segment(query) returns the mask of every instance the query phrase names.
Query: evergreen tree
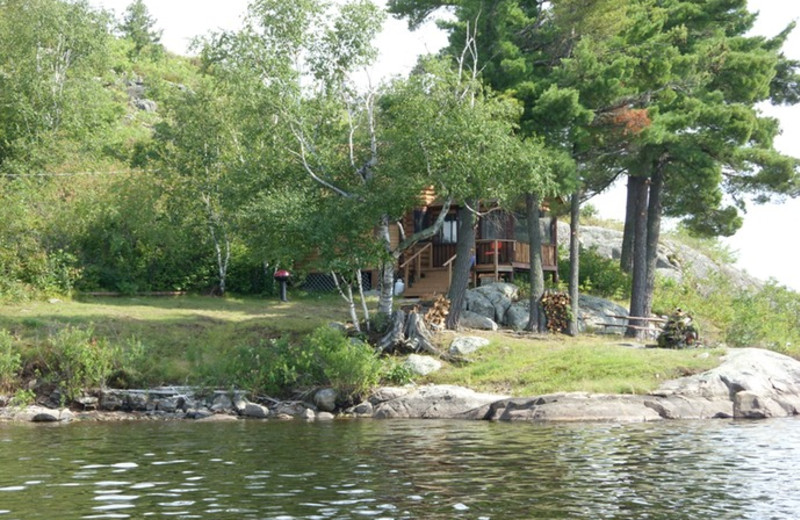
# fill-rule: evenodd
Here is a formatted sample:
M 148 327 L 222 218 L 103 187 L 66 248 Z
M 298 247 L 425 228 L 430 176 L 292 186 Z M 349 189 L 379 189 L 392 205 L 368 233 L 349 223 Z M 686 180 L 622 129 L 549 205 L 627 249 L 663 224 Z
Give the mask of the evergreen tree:
M 129 52 L 129 58 L 133 60 L 138 59 L 145 51 L 149 51 L 153 57 L 159 57 L 163 52 L 163 47 L 160 43 L 162 31 L 154 29 L 157 22 L 150 14 L 144 0 L 134 0 L 126 9 L 120 28 L 125 38 L 129 39 L 132 43 L 133 47 Z

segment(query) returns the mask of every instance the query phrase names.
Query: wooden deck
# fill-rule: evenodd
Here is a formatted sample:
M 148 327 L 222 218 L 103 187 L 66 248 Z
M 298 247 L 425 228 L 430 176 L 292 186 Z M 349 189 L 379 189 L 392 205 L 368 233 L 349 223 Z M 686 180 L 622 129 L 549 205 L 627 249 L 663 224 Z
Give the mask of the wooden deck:
M 443 294 L 448 291 L 452 275 L 452 267 L 455 257 L 455 246 L 451 244 L 441 244 L 425 243 L 418 245 L 406 254 L 399 267 L 404 280 L 406 296 L 426 298 L 434 294 Z M 498 281 L 502 280 L 513 281 L 515 273 L 530 270 L 530 244 L 507 239 L 485 239 L 476 241 L 473 271 L 473 283 L 477 285 L 486 280 Z M 555 244 L 543 244 L 542 249 L 543 272 L 552 274 L 557 281 L 557 250 Z

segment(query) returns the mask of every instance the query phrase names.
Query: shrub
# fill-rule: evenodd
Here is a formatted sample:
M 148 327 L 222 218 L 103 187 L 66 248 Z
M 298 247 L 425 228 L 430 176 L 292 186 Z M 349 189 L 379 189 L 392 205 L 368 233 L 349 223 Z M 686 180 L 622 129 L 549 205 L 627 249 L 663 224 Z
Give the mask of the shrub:
M 322 370 L 323 383 L 328 384 L 335 388 L 341 393 L 350 396 L 361 394 L 380 382 L 382 363 L 371 346 L 361 341 L 348 339 L 342 332 L 330 327 L 319 327 L 307 339 L 307 346 L 319 363 Z
M 617 260 L 607 258 L 597 253 L 595 249 L 581 249 L 580 256 L 579 284 L 582 292 L 606 298 L 619 299 L 630 298 L 631 276 L 622 271 Z M 569 280 L 569 255 L 559 254 L 559 277 L 563 280 Z
M 214 364 L 208 364 L 206 370 L 214 370 L 214 374 L 206 374 L 206 382 L 216 385 L 232 385 L 256 394 L 261 393 L 272 395 L 280 395 L 301 381 L 309 381 L 314 379 L 312 358 L 301 349 L 290 344 L 287 338 L 265 340 L 255 345 L 238 345 L 228 352 L 215 368 L 211 368 Z
M 105 340 L 98 340 L 94 338 L 92 329 L 83 329 L 67 326 L 50 337 L 41 356 L 49 374 L 60 387 L 67 398 L 71 400 L 79 396 L 84 389 L 88 388 L 105 386 L 107 378 L 111 375 L 114 362 L 114 351 Z
M 19 353 L 14 348 L 12 336 L 5 330 L 0 330 L 0 390 L 10 390 L 16 382 L 22 366 L 21 357 Z

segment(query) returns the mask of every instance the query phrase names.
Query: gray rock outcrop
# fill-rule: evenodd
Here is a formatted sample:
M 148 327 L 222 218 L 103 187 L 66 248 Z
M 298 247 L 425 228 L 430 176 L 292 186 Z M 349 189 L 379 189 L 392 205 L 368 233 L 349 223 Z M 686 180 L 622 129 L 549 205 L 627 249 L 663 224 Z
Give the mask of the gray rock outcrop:
M 374 416 L 380 418 L 405 418 L 474 419 L 520 421 L 604 421 L 637 422 L 672 419 L 695 419 L 734 418 L 751 419 L 800 415 L 800 362 L 784 355 L 760 349 L 731 349 L 720 366 L 703 373 L 667 382 L 649 396 L 611 395 L 579 393 L 561 393 L 525 398 L 512 398 L 488 394 L 479 394 L 463 388 L 448 386 L 428 386 L 388 393 L 372 401 L 375 408 Z
M 619 316 L 628 316 L 628 310 L 625 308 L 608 300 L 602 298 L 581 294 L 579 297 L 579 317 L 578 324 L 580 333 L 589 330 L 599 333 L 620 333 L 624 332 L 628 321 L 624 318 L 619 318 Z
M 429 385 L 407 390 L 398 394 L 388 394 L 388 396 L 395 395 L 395 397 L 374 404 L 373 418 L 465 418 L 470 411 L 484 406 L 503 398 L 504 396 L 480 393 L 461 387 L 449 385 Z
M 747 289 L 759 288 L 763 283 L 746 273 L 725 263 L 719 263 L 694 249 L 666 238 L 661 240 L 658 248 L 657 271 L 661 276 L 680 281 L 688 274 L 695 279 L 702 280 L 712 276 L 722 276 L 736 288 Z M 586 249 L 593 249 L 600 255 L 606 258 L 619 259 L 621 255 L 622 231 L 593 226 L 582 226 L 580 230 L 580 242 L 582 247 Z M 570 235 L 568 223 L 560 222 L 558 231 L 559 243 L 562 247 L 567 247 Z

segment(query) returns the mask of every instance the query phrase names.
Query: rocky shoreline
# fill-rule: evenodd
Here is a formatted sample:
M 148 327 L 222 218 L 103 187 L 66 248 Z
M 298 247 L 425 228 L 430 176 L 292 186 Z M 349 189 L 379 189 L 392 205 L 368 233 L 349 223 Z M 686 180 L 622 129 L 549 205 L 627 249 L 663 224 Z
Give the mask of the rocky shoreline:
M 322 389 L 310 394 L 307 400 L 279 401 L 268 398 L 253 398 L 242 392 L 218 391 L 204 392 L 188 387 L 173 387 L 144 390 L 107 390 L 79 401 L 79 410 L 50 406 L 0 407 L 0 421 L 43 422 L 146 420 L 232 421 L 241 419 L 326 421 L 346 417 L 386 419 L 395 418 L 552 422 L 602 421 L 631 422 L 728 418 L 739 419 L 759 419 L 800 415 L 800 362 L 781 354 L 760 349 L 730 349 L 719 367 L 703 373 L 666 382 L 650 395 L 607 395 L 580 393 L 561 393 L 525 398 L 480 393 L 457 386 L 435 385 L 380 388 L 361 404 L 343 409 L 337 408 L 337 393 L 331 389 Z

